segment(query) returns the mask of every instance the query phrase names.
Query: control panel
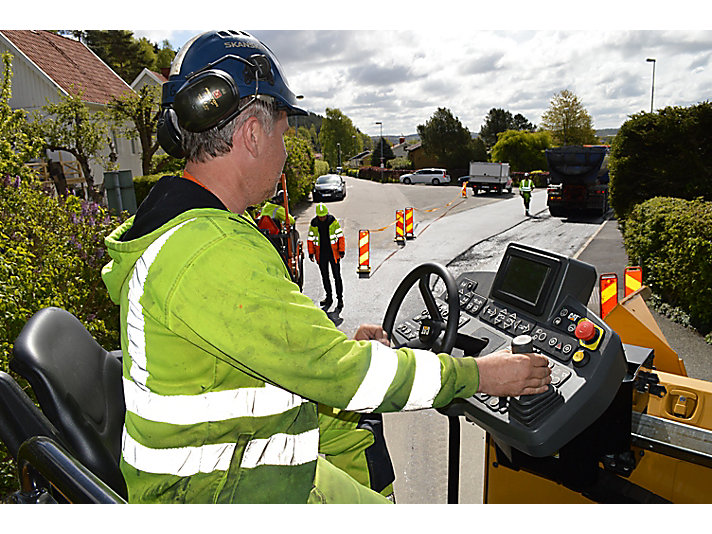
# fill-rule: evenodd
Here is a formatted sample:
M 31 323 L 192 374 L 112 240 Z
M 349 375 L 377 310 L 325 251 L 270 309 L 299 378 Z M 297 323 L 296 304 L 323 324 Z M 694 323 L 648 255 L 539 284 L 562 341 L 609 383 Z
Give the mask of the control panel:
M 596 281 L 596 273 L 593 267 L 580 261 L 519 244 L 510 244 L 496 273 L 472 272 L 460 275 L 457 281 L 460 308 L 457 339 L 452 354 L 456 356 L 480 356 L 512 345 L 514 352 L 535 352 L 547 356 L 552 379 L 547 391 L 543 394 L 514 397 L 500 397 L 479 393 L 470 398 L 456 401 L 442 411 L 448 415 L 463 415 L 489 432 L 498 443 L 513 447 L 532 456 L 541 457 L 551 455 L 595 421 L 606 409 L 616 394 L 626 373 L 626 359 L 619 336 L 586 306 Z M 413 340 L 422 336 L 428 313 L 424 310 L 399 322 L 393 332 L 395 344 L 413 346 Z M 450 312 L 443 293 L 436 300 L 444 320 Z

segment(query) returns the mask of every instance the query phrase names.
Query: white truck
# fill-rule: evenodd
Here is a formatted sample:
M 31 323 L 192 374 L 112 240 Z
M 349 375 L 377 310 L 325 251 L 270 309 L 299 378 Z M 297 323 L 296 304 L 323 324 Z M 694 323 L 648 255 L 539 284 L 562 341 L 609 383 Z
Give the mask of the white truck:
M 459 180 L 461 184 L 467 180 L 468 186 L 472 188 L 474 195 L 481 191 L 493 191 L 499 194 L 505 189 L 510 194 L 512 190 L 512 180 L 510 176 L 510 168 L 509 163 L 485 162 L 470 162 L 469 176 L 462 176 Z

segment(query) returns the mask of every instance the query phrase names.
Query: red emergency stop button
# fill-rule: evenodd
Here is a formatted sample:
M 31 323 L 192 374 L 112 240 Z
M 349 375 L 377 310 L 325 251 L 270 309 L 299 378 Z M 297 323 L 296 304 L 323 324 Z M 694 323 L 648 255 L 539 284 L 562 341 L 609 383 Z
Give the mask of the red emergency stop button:
M 589 320 L 583 319 L 578 324 L 575 329 L 575 336 L 579 339 L 584 342 L 590 342 L 596 337 L 598 333 L 596 329 L 594 324 Z

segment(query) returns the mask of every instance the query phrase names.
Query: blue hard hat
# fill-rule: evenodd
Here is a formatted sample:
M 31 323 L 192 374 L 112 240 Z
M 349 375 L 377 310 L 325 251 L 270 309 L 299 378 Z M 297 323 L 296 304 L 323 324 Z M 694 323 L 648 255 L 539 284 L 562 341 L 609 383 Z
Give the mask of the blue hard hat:
M 240 100 L 245 97 L 266 100 L 273 99 L 277 107 L 285 110 L 288 115 L 307 115 L 306 111 L 296 105 L 299 97 L 291 91 L 278 60 L 267 46 L 248 33 L 240 31 L 211 31 L 195 36 L 182 47 L 172 62 L 168 81 L 163 84 L 161 105 L 163 109 L 159 122 L 158 135 L 161 146 L 170 154 L 175 155 L 180 152 L 180 132 L 177 125 L 190 132 L 202 132 L 215 127 L 220 128 L 237 116 L 247 106 L 239 107 Z

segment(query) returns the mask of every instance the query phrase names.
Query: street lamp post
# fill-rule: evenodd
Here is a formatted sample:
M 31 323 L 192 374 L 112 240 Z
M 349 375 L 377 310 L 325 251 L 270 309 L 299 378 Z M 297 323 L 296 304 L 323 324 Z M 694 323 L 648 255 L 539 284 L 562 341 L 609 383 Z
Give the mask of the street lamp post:
M 383 182 L 384 164 L 383 141 L 382 127 L 382 123 L 383 122 L 379 121 L 374 124 L 376 124 L 380 126 L 380 158 L 381 178 L 381 182 Z
M 340 143 L 337 143 L 338 153 L 338 168 L 340 169 L 342 165 L 341 164 L 341 148 Z
M 653 64 L 652 77 L 651 100 L 651 107 L 650 112 L 653 113 L 653 105 L 654 93 L 655 77 L 655 73 L 656 59 L 654 58 L 647 58 L 646 61 L 648 62 L 652 62 Z

